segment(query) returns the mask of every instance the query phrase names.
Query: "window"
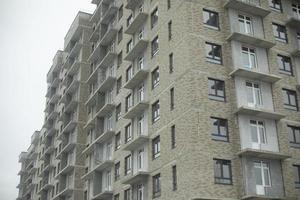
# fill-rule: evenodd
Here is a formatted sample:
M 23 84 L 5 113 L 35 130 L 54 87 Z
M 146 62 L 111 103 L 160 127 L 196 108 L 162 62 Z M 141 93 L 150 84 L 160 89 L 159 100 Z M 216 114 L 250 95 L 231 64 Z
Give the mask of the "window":
M 295 182 L 295 186 L 296 188 L 300 188 L 300 165 L 293 165 L 294 172 Z
M 133 75 L 133 68 L 131 64 L 126 70 L 126 81 L 128 81 L 132 79 Z
M 141 102 L 145 100 L 145 90 L 144 83 L 143 83 L 139 85 L 137 89 L 137 102 Z
M 297 111 L 298 109 L 298 105 L 297 100 L 296 91 L 285 89 L 283 89 L 284 106 L 286 109 L 295 110 Z
M 118 132 L 115 137 L 115 150 L 116 150 L 120 149 L 121 145 L 121 134 L 122 133 Z
M 209 78 L 208 80 L 209 90 L 209 98 L 213 100 L 224 101 L 225 101 L 225 85 L 224 81 L 213 79 Z
M 269 163 L 262 161 L 257 161 L 259 162 L 254 162 L 254 170 L 256 181 L 256 185 L 267 187 L 270 187 L 271 185 L 270 171 L 269 167 Z
M 260 85 L 256 83 L 246 81 L 247 100 L 248 106 L 253 107 L 258 107 L 262 105 L 262 95 L 260 87 Z
M 273 33 L 276 40 L 282 42 L 287 43 L 288 41 L 287 32 L 286 27 L 275 23 L 272 24 L 273 28 Z
M 277 11 L 282 12 L 282 5 L 281 0 L 269 0 L 269 4 L 271 9 Z
M 115 177 L 115 181 L 119 180 L 120 176 L 120 162 L 117 162 L 115 165 L 114 175 Z
M 175 164 L 173 167 L 172 165 L 172 182 L 173 184 L 172 183 L 173 187 L 173 191 L 177 190 L 177 169 Z
M 127 21 L 127 27 L 130 26 L 134 19 L 132 14 L 130 14 L 129 17 L 128 16 L 126 23 Z
M 204 9 L 203 12 L 203 16 L 204 24 L 215 29 L 219 29 L 219 16 L 217 12 L 215 12 Z
M 152 89 L 153 89 L 159 85 L 160 78 L 159 75 L 159 67 L 157 67 L 157 68 L 153 70 L 151 74 L 152 80 Z
M 171 0 L 167 0 L 167 9 L 170 9 L 171 7 Z
M 174 125 L 172 126 L 171 127 L 171 147 L 173 150 L 176 146 L 176 136 L 175 125 Z
M 173 60 L 173 53 L 172 53 L 170 54 L 169 55 L 169 73 L 172 73 L 174 70 L 173 63 L 174 65 Z
M 118 106 L 117 104 L 116 111 L 116 121 L 119 121 L 121 118 L 121 104 L 119 104 Z
M 118 10 L 118 20 L 120 20 L 123 16 L 123 6 L 122 4 Z
M 126 47 L 127 53 L 131 51 L 133 47 L 133 41 L 131 38 L 127 44 L 127 49 Z
M 207 61 L 212 62 L 216 64 L 222 64 L 222 53 L 221 46 L 219 45 L 207 42 L 206 42 L 205 46 L 206 52 L 206 59 Z
M 131 172 L 131 155 L 127 155 L 129 156 L 125 157 L 125 175 L 129 175 Z
M 130 122 L 125 128 L 125 143 L 127 143 L 132 140 L 132 126 Z
M 151 49 L 152 57 L 153 57 L 158 53 L 159 49 L 159 40 L 157 35 L 152 41 L 151 44 Z
M 138 70 L 146 69 L 145 68 L 145 62 L 144 57 L 139 57 L 137 60 L 137 66 Z
M 279 67 L 280 72 L 288 75 L 293 75 L 293 71 L 292 66 L 291 58 L 286 56 L 281 55 L 277 55 L 277 60 Z
M 156 101 L 153 105 L 152 103 L 152 121 L 153 123 L 159 120 L 160 116 L 160 105 L 158 100 L 157 103 Z
M 121 90 L 122 86 L 122 77 L 120 77 L 117 79 L 116 88 L 116 93 L 119 94 Z
M 121 66 L 123 58 L 122 51 L 118 54 L 117 59 L 117 68 L 119 68 Z
M 243 67 L 250 69 L 257 68 L 257 60 L 256 53 L 254 48 L 244 47 L 243 45 L 242 50 L 242 57 Z
M 160 174 L 158 174 L 152 177 L 153 185 L 153 197 L 159 197 L 161 194 L 161 179 Z
M 152 154 L 153 154 L 152 158 L 155 159 L 159 157 L 160 155 L 160 136 L 158 136 L 152 140 Z
M 253 34 L 253 30 L 252 21 L 251 17 L 243 15 L 238 15 L 239 29 L 241 33 L 250 34 L 252 35 Z
M 114 200 L 120 200 L 120 196 L 121 195 L 118 194 L 114 195 Z
M 123 37 L 123 27 L 121 27 L 118 32 L 118 43 L 120 43 L 122 41 Z
M 214 173 L 215 183 L 220 184 L 232 184 L 232 178 L 231 165 L 231 161 L 227 160 L 214 159 Z
M 171 40 L 172 38 L 172 21 L 169 21 L 168 26 L 168 39 Z
M 228 123 L 226 119 L 217 118 L 215 117 L 211 117 L 212 129 L 212 138 L 215 140 L 228 141 Z
M 137 130 L 137 134 L 140 135 L 144 135 L 144 126 L 145 120 L 144 119 L 144 115 L 143 114 L 138 117 Z
M 151 13 L 151 28 L 152 28 L 157 24 L 158 20 L 158 8 L 154 8 L 156 9 Z
M 261 144 L 266 144 L 267 142 L 265 127 L 265 125 L 263 121 L 254 120 L 250 120 L 250 125 L 251 137 L 252 143 L 259 145 L 257 146 L 259 149 Z
M 137 200 L 144 200 L 144 185 L 142 184 L 138 184 L 137 187 Z
M 296 147 L 300 147 L 300 127 L 290 126 L 288 126 L 289 141 L 291 145 L 291 146 Z
M 131 200 L 131 190 L 130 189 L 126 189 L 124 192 L 124 200 Z
M 174 108 L 174 94 L 175 96 L 174 92 L 174 88 L 171 88 L 170 91 L 170 110 L 173 110 Z
M 128 111 L 133 105 L 132 95 L 130 94 L 126 97 L 125 101 L 126 105 L 126 112 L 128 112 Z
M 300 4 L 296 4 L 296 2 L 293 2 L 292 6 L 293 16 L 296 18 L 300 19 Z
M 144 166 L 143 167 L 144 163 L 144 149 L 140 149 L 138 152 L 137 159 L 137 169 L 139 170 L 143 170 Z

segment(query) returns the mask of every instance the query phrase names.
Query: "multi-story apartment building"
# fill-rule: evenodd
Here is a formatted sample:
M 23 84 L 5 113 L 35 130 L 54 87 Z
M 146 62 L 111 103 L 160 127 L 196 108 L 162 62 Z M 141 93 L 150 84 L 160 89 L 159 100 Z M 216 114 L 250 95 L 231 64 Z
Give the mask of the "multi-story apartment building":
M 38 184 L 29 199 L 129 200 L 143 200 L 156 199 L 160 200 L 241 199 L 283 199 L 300 200 L 300 114 L 299 110 L 300 80 L 300 1 L 290 0 L 92 0 L 96 7 L 93 14 L 79 13 L 66 36 L 64 51 L 59 51 L 48 75 L 49 90 L 47 94 L 46 121 L 39 137 L 37 164 L 43 166 L 37 170 Z M 22 174 L 19 199 L 26 199 L 24 192 Z M 29 159 L 21 159 L 23 164 Z

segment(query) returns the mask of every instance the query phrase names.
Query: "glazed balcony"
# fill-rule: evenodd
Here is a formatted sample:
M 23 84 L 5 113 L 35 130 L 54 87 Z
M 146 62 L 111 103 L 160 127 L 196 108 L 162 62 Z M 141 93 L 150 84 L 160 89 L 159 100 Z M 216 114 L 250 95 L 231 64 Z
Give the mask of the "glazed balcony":
M 234 69 L 229 75 L 233 77 L 237 76 L 251 79 L 256 80 L 263 80 L 264 82 L 273 83 L 274 83 L 280 80 L 281 78 L 279 76 L 267 73 L 261 72 L 258 70 L 254 69 L 240 68 L 236 68 L 238 69 Z
M 261 6 L 261 0 L 228 0 L 224 5 L 225 8 L 229 8 L 237 10 L 248 13 L 254 15 L 260 16 L 262 17 L 266 17 L 271 11 L 267 8 Z
M 132 35 L 136 33 L 145 23 L 147 19 L 148 15 L 149 14 L 144 11 L 144 8 L 142 8 L 135 14 L 137 15 L 133 16 L 133 20 L 129 23 L 131 24 L 127 24 L 127 29 L 125 31 L 126 34 L 130 34 Z
M 111 1 L 110 0 L 108 7 L 107 5 L 106 9 L 103 9 L 101 15 L 101 19 L 100 19 L 102 24 L 107 24 L 113 19 L 116 14 L 118 10 L 118 7 L 115 0 Z M 104 5 L 103 3 L 102 5 Z
M 148 45 L 149 41 L 143 38 L 139 38 L 141 39 L 134 40 L 133 45 L 134 46 L 130 49 L 127 49 L 127 54 L 125 58 L 124 59 L 124 60 L 131 61 L 132 61 L 138 57 L 141 53 L 145 51 Z

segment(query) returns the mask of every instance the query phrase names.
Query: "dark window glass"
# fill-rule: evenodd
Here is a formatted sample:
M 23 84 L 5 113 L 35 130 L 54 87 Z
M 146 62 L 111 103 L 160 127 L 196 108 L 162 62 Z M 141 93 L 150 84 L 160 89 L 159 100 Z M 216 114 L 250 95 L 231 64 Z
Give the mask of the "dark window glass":
M 132 126 L 130 122 L 125 128 L 125 143 L 127 143 L 132 140 Z
M 295 182 L 295 186 L 296 188 L 300 188 L 300 165 L 293 165 L 294 170 L 294 174 L 295 180 L 294 178 Z
M 167 0 L 167 8 L 170 9 L 171 7 L 171 0 Z
M 132 99 L 132 95 L 130 94 L 126 97 L 125 102 L 126 104 L 125 107 L 126 105 L 125 110 L 127 113 L 130 107 L 131 108 L 133 105 Z
M 132 190 L 128 189 L 124 191 L 124 200 L 131 200 L 131 191 Z
M 273 28 L 273 33 L 276 40 L 282 42 L 287 43 L 288 41 L 287 32 L 286 27 L 275 23 L 272 24 Z
M 176 146 L 176 132 L 175 125 L 174 125 L 172 126 L 171 127 L 171 147 L 173 150 Z
M 279 67 L 280 72 L 288 75 L 293 75 L 292 65 L 291 58 L 286 56 L 281 55 L 277 55 L 277 60 Z
M 119 104 L 118 106 L 117 104 L 116 111 L 116 121 L 119 121 L 121 118 L 121 104 Z
M 170 91 L 170 110 L 173 110 L 174 108 L 174 97 L 175 93 L 174 92 L 174 88 L 171 88 Z
M 208 25 L 209 26 L 214 27 L 218 29 L 219 29 L 219 16 L 217 12 L 215 12 L 204 9 L 203 12 L 203 16 L 204 24 Z
M 120 43 L 122 41 L 123 37 L 123 27 L 121 27 L 118 32 L 118 43 Z
M 231 161 L 228 160 L 214 159 L 214 171 L 215 183 L 222 184 L 232 184 L 232 178 L 231 165 Z
M 177 169 L 175 164 L 173 167 L 172 165 L 172 179 L 173 185 L 172 183 L 173 189 L 173 191 L 177 190 Z
M 118 54 L 117 61 L 117 67 L 118 69 L 121 65 L 123 60 L 123 56 L 122 51 Z
M 153 70 L 151 74 L 152 82 L 152 89 L 153 89 L 159 85 L 160 78 L 159 73 L 159 67 L 157 67 L 157 68 Z
M 168 39 L 171 40 L 172 38 L 172 22 L 171 20 L 168 24 Z
M 152 28 L 157 24 L 158 20 L 158 8 L 154 8 L 156 9 L 151 13 L 151 28 Z
M 151 53 L 152 57 L 156 55 L 158 53 L 159 49 L 159 43 L 158 36 L 154 38 L 151 43 Z
M 158 174 L 152 177 L 153 185 L 153 197 L 159 197 L 161 194 L 161 179 L 160 174 Z
M 221 101 L 225 101 L 225 85 L 224 81 L 214 79 L 210 79 L 209 77 L 208 81 L 209 89 L 209 98 L 215 100 Z
M 116 88 L 116 93 L 119 94 L 121 90 L 122 84 L 122 77 L 120 77 L 117 79 Z
M 122 18 L 123 14 L 123 5 L 121 5 L 118 11 L 118 19 L 120 20 Z
M 115 150 L 116 150 L 120 149 L 121 145 L 121 134 L 122 133 L 118 132 L 115 137 Z
M 125 175 L 129 175 L 131 172 L 132 165 L 131 164 L 131 155 L 129 155 L 125 157 Z
M 300 149 L 300 127 L 290 126 L 288 126 L 289 141 L 291 145 L 291 146 L 295 147 L 299 147 Z
M 157 103 L 156 101 L 153 105 L 152 103 L 152 121 L 153 123 L 159 120 L 160 116 L 160 105 L 158 100 Z
M 282 12 L 282 5 L 281 0 L 268 0 L 270 1 L 270 5 L 271 9 L 275 10 L 276 11 Z
M 207 42 L 206 43 L 206 57 L 207 61 L 208 61 L 218 64 L 222 64 L 222 53 L 221 46 L 219 45 Z
M 115 181 L 119 180 L 120 178 L 120 162 L 117 162 L 115 165 L 115 172 L 114 170 L 115 174 Z
M 296 91 L 285 89 L 283 89 L 283 93 L 284 107 L 288 109 L 295 110 L 297 111 L 298 109 L 298 105 L 297 100 Z
M 152 158 L 155 159 L 159 157 L 160 155 L 160 136 L 158 136 L 152 140 L 152 154 L 153 154 Z
M 174 63 L 173 58 L 173 53 L 169 54 L 169 73 L 172 73 L 174 71 L 174 67 L 173 64 L 174 64 L 173 61 Z
M 217 140 L 228 141 L 228 128 L 227 121 L 228 120 L 219 118 L 211 117 L 212 129 L 212 135 L 213 139 Z

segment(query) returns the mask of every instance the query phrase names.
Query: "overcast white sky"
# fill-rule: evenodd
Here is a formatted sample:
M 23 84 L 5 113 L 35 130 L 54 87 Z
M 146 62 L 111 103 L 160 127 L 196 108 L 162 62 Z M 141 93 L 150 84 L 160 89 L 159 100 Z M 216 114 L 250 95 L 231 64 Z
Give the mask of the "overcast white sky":
M 0 0 L 0 103 L 0 199 L 5 200 L 11 200 L 16 198 L 18 191 L 16 187 L 19 181 L 17 174 L 20 168 L 18 161 L 18 156 L 20 152 L 26 150 L 30 142 L 30 138 L 35 130 L 39 130 L 42 126 L 44 115 L 43 111 L 45 106 L 46 80 L 46 74 L 51 65 L 52 59 L 58 49 L 63 49 L 63 40 L 66 33 L 74 18 L 79 10 L 92 12 L 94 7 L 89 0 Z

